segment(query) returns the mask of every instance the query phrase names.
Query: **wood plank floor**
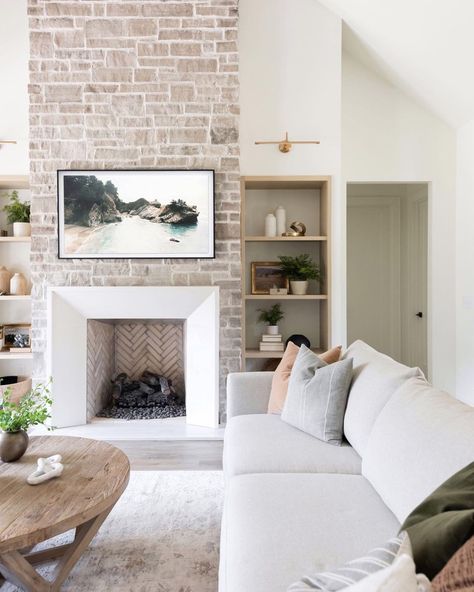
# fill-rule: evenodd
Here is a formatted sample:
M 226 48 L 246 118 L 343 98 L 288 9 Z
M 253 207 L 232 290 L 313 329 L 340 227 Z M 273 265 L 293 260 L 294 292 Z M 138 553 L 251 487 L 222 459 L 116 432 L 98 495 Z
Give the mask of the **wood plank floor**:
M 108 442 L 122 450 L 129 457 L 132 470 L 209 470 L 222 470 L 222 459 L 223 441 L 218 441 L 187 440 L 183 441 L 131 440 L 116 440 Z

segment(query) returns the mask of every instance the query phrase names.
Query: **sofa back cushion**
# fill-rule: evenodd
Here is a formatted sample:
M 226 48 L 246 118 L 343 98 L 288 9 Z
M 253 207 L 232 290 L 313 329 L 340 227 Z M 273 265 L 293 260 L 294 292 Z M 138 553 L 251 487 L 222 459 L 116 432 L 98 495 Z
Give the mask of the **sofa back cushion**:
M 380 414 L 370 434 L 362 464 L 362 473 L 371 483 L 401 523 L 429 495 L 446 480 L 474 460 L 474 409 L 428 384 L 424 379 L 414 378 L 405 382 L 391 398 Z
M 361 340 L 357 340 L 346 350 L 341 359 L 353 359 L 353 374 L 344 422 L 344 433 L 346 438 L 359 454 L 363 457 L 370 432 L 379 414 L 393 393 L 408 379 L 415 376 L 424 376 L 419 368 L 411 368 L 397 362 L 388 356 L 379 352 Z

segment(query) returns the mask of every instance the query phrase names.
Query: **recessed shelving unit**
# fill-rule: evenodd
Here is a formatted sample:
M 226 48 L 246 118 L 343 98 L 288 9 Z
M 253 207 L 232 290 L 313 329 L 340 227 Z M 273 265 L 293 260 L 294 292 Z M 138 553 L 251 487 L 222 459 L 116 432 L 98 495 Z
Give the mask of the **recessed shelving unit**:
M 258 322 L 259 309 L 268 307 L 279 302 L 285 315 L 279 326 L 284 341 L 293 333 L 303 334 L 310 339 L 313 351 L 321 352 L 331 345 L 330 330 L 331 296 L 330 285 L 331 268 L 330 257 L 330 176 L 243 176 L 241 180 L 241 201 L 242 295 L 244 312 L 242 370 L 256 370 L 263 369 L 267 360 L 282 358 L 283 352 L 261 352 L 258 348 L 261 335 L 266 327 Z M 312 281 L 307 295 L 289 295 L 251 294 L 251 263 L 255 261 L 277 262 L 280 255 L 296 256 L 307 252 L 321 268 L 323 275 L 322 284 Z M 303 222 L 307 228 L 307 233 L 304 237 L 264 236 L 265 215 L 275 210 L 280 205 L 286 209 L 287 230 L 293 221 Z
M 28 279 L 30 276 L 30 253 L 31 237 L 0 236 L 0 265 L 4 265 L 11 272 L 22 272 Z M 0 295 L 0 325 L 17 324 L 29 324 L 31 320 L 31 295 Z M 10 351 L 6 349 L 0 349 L 0 375 L 31 375 L 31 362 L 34 356 L 33 352 Z M 20 190 L 20 199 L 22 199 L 21 190 L 29 190 L 29 181 L 27 176 L 0 176 L 0 189 L 2 196 L 0 207 L 6 203 L 5 195 L 13 190 Z M 2 228 L 7 221 L 2 217 Z

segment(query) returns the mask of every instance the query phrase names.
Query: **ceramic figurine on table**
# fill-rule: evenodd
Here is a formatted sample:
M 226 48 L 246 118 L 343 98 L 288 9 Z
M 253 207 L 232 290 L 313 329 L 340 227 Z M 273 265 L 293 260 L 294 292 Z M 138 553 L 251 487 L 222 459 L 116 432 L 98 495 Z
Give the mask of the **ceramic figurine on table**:
M 62 456 L 58 454 L 45 458 L 39 458 L 37 462 L 37 470 L 28 476 L 27 481 L 29 485 L 37 485 L 53 478 L 58 477 L 62 474 L 64 468 L 60 461 L 62 460 Z

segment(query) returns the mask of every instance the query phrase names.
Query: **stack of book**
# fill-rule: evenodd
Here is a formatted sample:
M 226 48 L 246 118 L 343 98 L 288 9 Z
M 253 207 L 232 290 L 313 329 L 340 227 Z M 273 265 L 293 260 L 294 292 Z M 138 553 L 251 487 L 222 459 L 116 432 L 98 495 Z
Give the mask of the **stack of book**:
M 284 345 L 282 341 L 282 336 L 277 334 L 275 335 L 267 334 L 263 334 L 259 346 L 259 351 L 274 352 L 284 352 Z

